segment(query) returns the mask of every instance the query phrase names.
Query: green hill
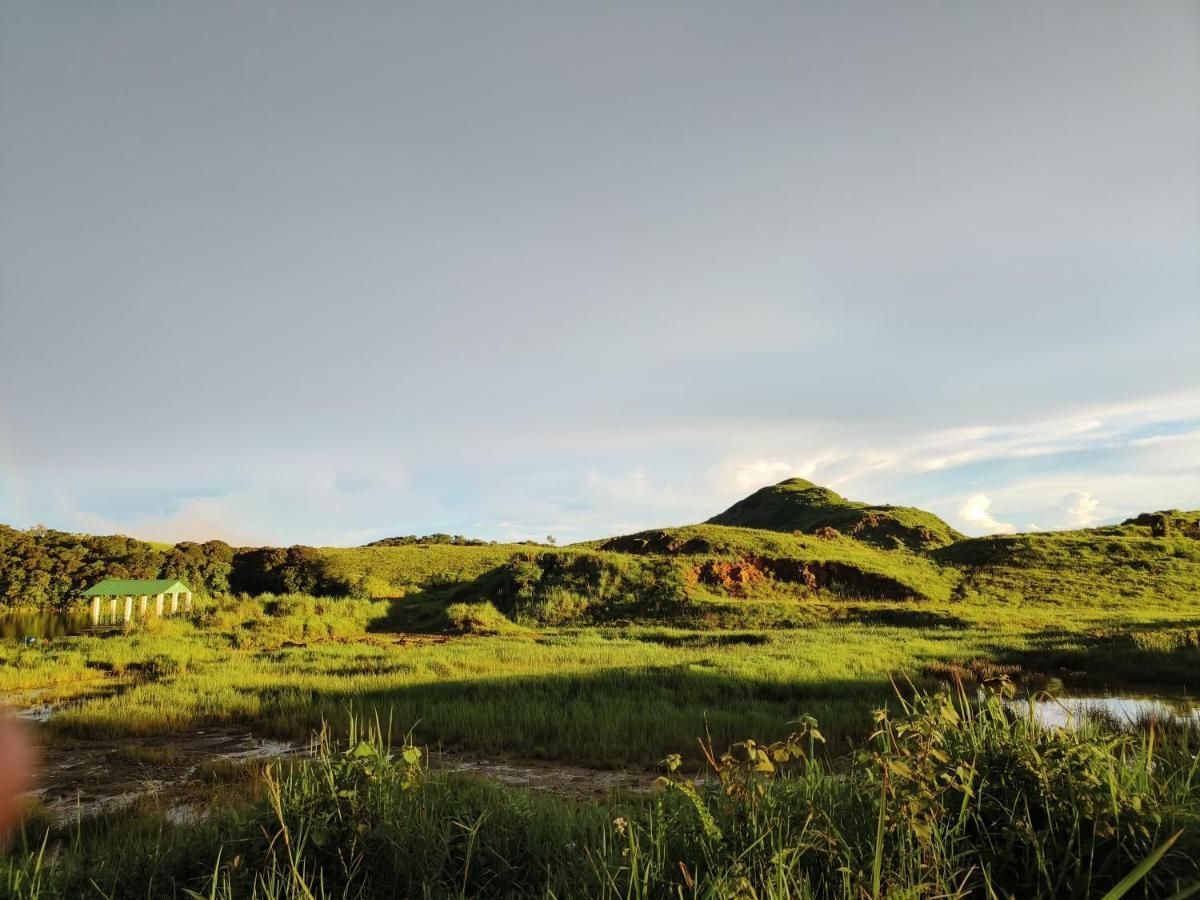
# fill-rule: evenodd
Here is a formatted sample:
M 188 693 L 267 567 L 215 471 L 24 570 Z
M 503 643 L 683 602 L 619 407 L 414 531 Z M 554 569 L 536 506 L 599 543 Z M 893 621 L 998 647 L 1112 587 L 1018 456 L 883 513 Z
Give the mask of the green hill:
M 1144 514 L 1120 525 L 1068 531 L 1027 533 L 966 539 L 933 551 L 931 555 L 939 563 L 960 568 L 965 574 L 960 590 L 963 597 L 993 602 L 1040 602 L 1097 606 L 1127 605 L 1134 608 L 1161 603 L 1195 602 L 1200 596 L 1200 512 L 1180 513 L 1174 510 L 1168 517 L 1173 525 L 1163 534 L 1161 530 L 1162 513 Z
M 690 564 L 689 577 L 697 583 L 736 596 L 761 581 L 764 588 L 782 585 L 799 585 L 814 593 L 824 591 L 846 596 L 873 599 L 947 599 L 958 576 L 925 559 L 909 554 L 890 553 L 830 531 L 817 535 L 782 534 L 756 529 L 705 524 L 679 528 L 650 530 L 595 543 L 598 550 L 644 556 L 680 557 Z
M 324 562 L 324 570 L 332 580 L 362 585 L 362 594 L 373 597 L 399 597 L 422 589 L 468 581 L 507 562 L 515 553 L 529 550 L 529 546 L 513 544 L 466 545 L 445 543 L 373 545 L 354 548 L 321 548 L 317 551 Z
M 21 531 L 0 526 L 0 606 L 72 606 L 85 586 L 104 577 L 178 577 L 204 595 L 286 593 L 393 600 L 396 628 L 443 628 L 450 605 L 464 605 L 463 620 L 493 621 L 497 610 L 520 621 L 553 624 L 640 621 L 802 624 L 823 606 L 838 600 L 901 603 L 1055 604 L 1096 608 L 1123 607 L 1138 614 L 1150 608 L 1184 609 L 1200 602 L 1200 512 L 1168 511 L 1144 514 L 1112 527 L 965 539 L 935 516 L 918 509 L 855 503 L 806 481 L 795 479 L 756 492 L 706 524 L 646 531 L 559 548 L 462 542 L 455 538 L 392 538 L 382 545 L 353 548 L 233 548 L 218 541 L 165 548 L 119 536 L 96 537 L 36 529 Z
M 744 527 L 784 532 L 801 532 L 809 534 L 827 529 L 833 529 L 856 540 L 885 550 L 900 549 L 926 551 L 950 544 L 964 537 L 934 514 L 913 507 L 874 505 L 847 500 L 833 491 L 801 478 L 793 478 L 759 490 L 708 520 L 708 524 Z

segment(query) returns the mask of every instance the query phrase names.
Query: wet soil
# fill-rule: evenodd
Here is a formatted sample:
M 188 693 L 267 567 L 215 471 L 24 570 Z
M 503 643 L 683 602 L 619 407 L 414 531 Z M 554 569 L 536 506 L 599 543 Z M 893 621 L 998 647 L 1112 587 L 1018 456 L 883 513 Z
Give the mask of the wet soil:
M 116 809 L 149 794 L 165 796 L 181 793 L 203 763 L 218 759 L 234 762 L 297 756 L 304 748 L 289 743 L 260 739 L 245 731 L 213 729 L 176 734 L 114 740 L 92 740 L 58 737 L 52 742 L 42 742 L 35 789 L 29 793 L 57 815 L 71 818 Z
M 243 730 L 214 728 L 164 735 L 97 740 L 56 737 L 53 742 L 42 742 L 35 789 L 29 794 L 58 816 L 68 819 L 114 810 L 152 794 L 166 801 L 181 822 L 191 821 L 204 813 L 195 803 L 200 766 L 217 761 L 236 763 L 301 757 L 309 753 L 309 745 L 261 738 Z M 427 756 L 431 770 L 477 775 L 504 785 L 568 795 L 600 795 L 620 791 L 645 792 L 652 788 L 655 776 L 651 773 L 633 773 L 599 770 L 539 761 L 478 757 L 434 750 Z

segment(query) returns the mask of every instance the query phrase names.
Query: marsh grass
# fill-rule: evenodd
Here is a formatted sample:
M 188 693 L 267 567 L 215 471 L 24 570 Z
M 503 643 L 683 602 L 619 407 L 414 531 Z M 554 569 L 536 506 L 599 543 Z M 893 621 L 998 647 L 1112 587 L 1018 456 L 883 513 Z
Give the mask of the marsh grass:
M 650 797 L 620 796 L 577 800 L 505 788 L 472 777 L 431 773 L 418 747 L 380 718 L 354 719 L 340 742 L 323 733 L 312 761 L 265 771 L 254 804 L 221 809 L 194 827 L 173 827 L 153 808 L 40 834 L 29 827 L 0 870 L 0 892 L 22 898 L 73 896 L 253 898 L 498 897 L 1047 897 L 1188 895 L 1200 882 L 1200 775 L 1195 732 L 1110 733 L 1094 725 L 1073 730 L 1046 729 L 993 696 L 981 703 L 965 691 L 903 694 L 898 712 L 877 711 L 870 738 L 857 753 L 830 758 L 820 752 L 823 734 L 810 717 L 778 742 L 739 741 L 720 753 L 705 739 L 706 777 L 682 778 L 679 756 L 667 756 L 658 790 Z M 42 846 L 55 848 L 55 862 L 47 865 Z
M 482 634 L 412 638 L 372 630 L 392 613 L 392 603 L 289 595 L 213 601 L 196 621 L 168 620 L 125 634 L 63 638 L 42 648 L 0 643 L 0 689 L 18 703 L 61 703 L 48 725 L 49 734 L 98 739 L 171 734 L 220 725 L 247 727 L 268 735 L 303 740 L 325 720 L 344 726 L 349 711 L 389 710 L 398 724 L 419 723 L 419 739 L 436 747 L 611 767 L 651 765 L 672 749 L 692 747 L 691 736 L 708 727 L 719 743 L 751 733 L 775 740 L 784 724 L 807 711 L 819 717 L 833 746 L 866 737 L 865 712 L 889 702 L 891 675 L 905 672 L 928 686 L 955 676 L 985 678 L 1004 673 L 1035 686 L 1049 673 L 1084 686 L 1150 682 L 1178 690 L 1200 690 L 1200 649 L 1193 642 L 1196 614 L 1189 609 L 1146 608 L 1133 617 L 1121 610 L 1079 611 L 1071 628 L 1055 606 L 992 607 L 968 603 L 893 602 L 792 604 L 810 618 L 804 629 L 708 628 L 619 624 L 563 628 L 519 628 L 487 607 L 462 610 L 465 628 Z

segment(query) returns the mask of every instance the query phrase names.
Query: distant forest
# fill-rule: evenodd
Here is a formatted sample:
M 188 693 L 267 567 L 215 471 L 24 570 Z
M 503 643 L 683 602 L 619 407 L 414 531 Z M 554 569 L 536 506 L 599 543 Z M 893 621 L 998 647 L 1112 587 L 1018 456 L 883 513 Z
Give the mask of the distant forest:
M 478 546 L 495 545 L 497 541 L 486 541 L 482 539 L 470 538 L 460 535 L 452 535 L 444 533 L 435 533 L 427 536 L 408 535 L 385 538 L 368 543 L 363 546 L 372 547 L 407 546 L 420 544 L 425 545 L 432 544 L 462 546 Z
M 324 558 L 312 547 L 296 546 L 285 548 L 234 548 L 221 541 L 182 542 L 166 550 L 126 536 L 94 536 L 67 533 L 39 527 L 22 531 L 0 524 L 0 606 L 64 607 L 70 605 L 82 590 L 103 578 L 176 578 L 184 581 L 195 591 L 210 595 L 226 593 L 305 593 L 330 596 L 354 596 L 360 593 L 360 584 L 328 574 Z

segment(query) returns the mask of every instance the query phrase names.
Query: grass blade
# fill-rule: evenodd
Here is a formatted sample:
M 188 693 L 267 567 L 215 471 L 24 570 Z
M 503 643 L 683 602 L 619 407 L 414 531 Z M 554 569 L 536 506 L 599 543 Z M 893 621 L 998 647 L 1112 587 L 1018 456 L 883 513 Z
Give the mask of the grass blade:
M 1183 829 L 1176 832 L 1165 842 L 1148 856 L 1118 884 L 1103 896 L 1103 900 L 1119 900 L 1143 878 L 1144 878 L 1174 844 L 1182 834 Z

